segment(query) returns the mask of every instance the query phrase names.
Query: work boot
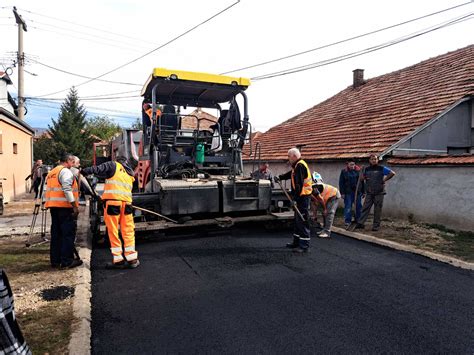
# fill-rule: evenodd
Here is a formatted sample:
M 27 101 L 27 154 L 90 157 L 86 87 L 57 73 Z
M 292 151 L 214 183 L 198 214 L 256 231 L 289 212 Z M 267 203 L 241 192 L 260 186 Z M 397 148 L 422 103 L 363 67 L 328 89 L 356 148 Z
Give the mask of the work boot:
M 364 229 L 365 228 L 364 224 L 358 223 L 357 223 L 355 227 L 355 229 Z
M 372 231 L 377 231 L 381 228 L 378 226 L 373 226 L 372 229 Z
M 318 234 L 318 237 L 321 238 L 330 238 L 330 236 L 327 232 L 323 231 L 322 233 Z
M 125 269 L 129 267 L 128 263 L 124 260 L 121 261 L 116 263 L 110 262 L 106 263 L 105 268 L 108 269 Z
M 288 248 L 293 249 L 298 247 L 298 244 L 295 244 L 291 242 L 292 243 L 287 243 L 286 246 Z
M 61 265 L 61 268 L 74 268 L 79 266 L 83 264 L 83 261 L 79 259 L 73 259 L 72 262 L 66 265 Z
M 139 260 L 137 259 L 133 260 L 128 262 L 128 268 L 133 269 L 133 268 L 137 268 L 140 264 Z
M 309 252 L 309 248 L 305 248 L 297 247 L 295 248 L 291 251 L 298 254 L 302 254 L 307 253 Z

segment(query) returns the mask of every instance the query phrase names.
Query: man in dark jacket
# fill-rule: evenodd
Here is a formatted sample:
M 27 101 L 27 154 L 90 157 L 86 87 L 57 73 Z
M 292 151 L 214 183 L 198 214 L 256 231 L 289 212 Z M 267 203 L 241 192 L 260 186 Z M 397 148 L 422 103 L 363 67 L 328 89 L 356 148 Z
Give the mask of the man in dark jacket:
M 275 177 L 274 179 L 277 183 L 281 180 L 286 180 L 291 179 L 291 183 L 293 200 L 304 219 L 303 220 L 295 210 L 295 221 L 293 238 L 293 242 L 287 244 L 287 247 L 293 249 L 293 251 L 301 253 L 309 251 L 310 236 L 309 219 L 309 211 L 312 189 L 312 176 L 306 162 L 301 157 L 300 151 L 296 148 L 293 148 L 288 151 L 288 157 L 290 164 L 291 162 L 292 169 L 286 173 Z
M 385 188 L 386 182 L 396 174 L 393 171 L 386 167 L 378 164 L 378 156 L 374 154 L 371 154 L 369 160 L 369 166 L 364 168 L 360 177 L 361 181 L 363 181 L 365 186 L 365 193 L 366 195 L 363 206 L 360 219 L 357 220 L 356 228 L 360 229 L 364 229 L 364 224 L 368 216 L 372 206 L 374 206 L 374 217 L 372 230 L 375 231 L 379 230 L 384 196 L 386 193 Z
M 361 198 L 363 193 L 363 184 L 358 184 L 359 177 L 360 171 L 360 167 L 356 165 L 354 160 L 348 160 L 346 164 L 346 168 L 341 171 L 339 181 L 339 188 L 341 196 L 344 200 L 344 215 L 345 225 L 348 226 L 351 224 L 352 218 L 352 205 L 355 204 L 355 217 L 357 221 L 360 218 L 362 206 Z M 355 194 L 357 188 L 357 199 Z

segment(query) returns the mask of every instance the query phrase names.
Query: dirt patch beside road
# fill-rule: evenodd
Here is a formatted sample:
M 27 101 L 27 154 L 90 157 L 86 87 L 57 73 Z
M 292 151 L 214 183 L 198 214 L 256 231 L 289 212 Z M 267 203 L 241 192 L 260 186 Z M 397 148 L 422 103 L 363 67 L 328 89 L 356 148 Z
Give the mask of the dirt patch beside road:
M 30 248 L 25 248 L 26 236 L 0 237 L 0 265 L 6 272 L 9 278 L 14 296 L 16 316 L 28 344 L 34 353 L 50 353 L 54 354 L 66 352 L 70 336 L 73 317 L 72 306 L 72 292 L 66 297 L 59 295 L 61 297 L 46 297 L 45 295 L 53 293 L 57 289 L 67 288 L 74 291 L 75 269 L 66 270 L 52 269 L 49 265 L 49 244 L 44 244 Z
M 452 230 L 439 225 L 421 223 L 414 221 L 389 218 L 383 218 L 379 231 L 371 231 L 372 221 L 370 216 L 363 230 L 354 230 L 357 232 L 392 241 L 408 245 L 414 246 L 421 249 L 436 253 L 452 256 L 468 262 L 474 262 L 474 232 L 469 232 Z M 342 216 L 337 216 L 334 225 L 341 228 L 345 228 Z
M 49 258 L 49 242 L 38 244 L 33 244 L 42 241 L 40 234 L 41 224 L 41 211 L 37 217 L 35 235 L 30 242 L 34 245 L 28 249 L 25 245 L 27 241 L 35 203 L 33 199 L 17 200 L 6 205 L 4 215 L 0 217 L 0 267 L 4 269 L 8 275 L 14 296 L 16 317 L 27 343 L 34 354 L 62 354 L 67 353 L 74 322 L 73 311 L 73 305 L 76 277 L 76 269 L 51 269 Z M 47 212 L 46 231 L 49 239 L 50 219 Z

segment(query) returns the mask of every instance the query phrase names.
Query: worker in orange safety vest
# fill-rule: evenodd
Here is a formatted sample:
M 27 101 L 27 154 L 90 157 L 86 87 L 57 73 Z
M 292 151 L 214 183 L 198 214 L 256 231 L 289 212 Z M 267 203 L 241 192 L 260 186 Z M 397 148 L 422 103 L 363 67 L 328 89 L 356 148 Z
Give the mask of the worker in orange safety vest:
M 46 189 L 44 195 L 45 208 L 49 208 L 51 215 L 51 227 L 50 258 L 51 266 L 55 268 L 72 268 L 82 265 L 82 261 L 78 258 L 74 258 L 77 217 L 79 213 L 78 204 L 78 197 L 79 191 L 77 181 L 70 170 L 74 163 L 75 159 L 72 154 L 66 154 L 61 158 L 61 163 L 49 172 L 46 178 Z
M 328 184 L 324 184 L 321 175 L 314 171 L 313 176 L 314 182 L 312 196 L 311 194 L 313 215 L 316 216 L 318 206 L 322 208 L 323 222 L 324 220 L 323 230 L 317 233 L 318 237 L 323 238 L 330 238 L 331 230 L 341 194 L 337 188 Z
M 107 229 L 113 258 L 112 263 L 107 263 L 106 268 L 119 269 L 135 268 L 139 266 L 138 254 L 135 248 L 135 237 L 132 202 L 132 191 L 134 179 L 134 170 L 129 166 L 125 157 L 117 157 L 115 161 L 109 161 L 99 165 L 86 168 L 80 171 L 84 175 L 94 174 L 99 178 L 105 178 L 104 192 L 100 198 L 105 202 L 104 219 Z M 118 234 L 119 224 L 123 241 L 123 246 Z

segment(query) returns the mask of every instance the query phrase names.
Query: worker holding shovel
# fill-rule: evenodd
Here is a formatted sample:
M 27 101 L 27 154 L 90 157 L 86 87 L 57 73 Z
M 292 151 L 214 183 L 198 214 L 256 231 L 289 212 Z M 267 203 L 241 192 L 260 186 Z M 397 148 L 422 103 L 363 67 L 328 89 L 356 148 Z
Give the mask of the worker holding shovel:
M 107 263 L 106 268 L 115 269 L 128 269 L 135 268 L 139 266 L 138 254 L 135 248 L 135 229 L 133 217 L 132 198 L 132 191 L 134 179 L 134 170 L 128 165 L 126 157 L 117 157 L 115 161 L 109 161 L 99 165 L 86 168 L 80 171 L 82 175 L 86 175 L 93 174 L 100 178 L 105 178 L 104 192 L 101 197 L 105 202 L 104 219 L 107 228 L 113 259 L 112 263 Z M 119 224 L 123 241 L 123 246 L 118 234 Z
M 287 194 L 295 211 L 295 219 L 294 226 L 293 241 L 285 246 L 298 253 L 304 253 L 309 251 L 310 239 L 309 216 L 310 198 L 312 191 L 312 176 L 306 162 L 301 157 L 300 151 L 296 148 L 291 148 L 288 152 L 288 158 L 291 165 L 292 169 L 286 173 L 275 177 L 274 180 L 281 185 L 281 180 L 286 180 L 291 179 L 291 184 L 293 199 Z M 287 191 L 282 187 L 285 192 Z

